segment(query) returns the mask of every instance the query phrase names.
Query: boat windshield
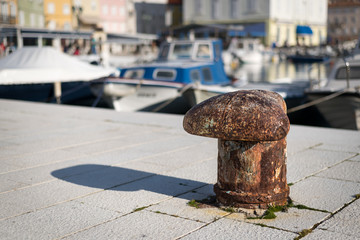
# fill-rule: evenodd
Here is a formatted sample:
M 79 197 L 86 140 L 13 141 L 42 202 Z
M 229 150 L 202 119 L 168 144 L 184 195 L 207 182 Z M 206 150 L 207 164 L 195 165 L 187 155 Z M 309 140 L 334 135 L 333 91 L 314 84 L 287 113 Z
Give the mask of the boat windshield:
M 336 74 L 335 80 L 346 80 L 347 78 L 347 72 L 346 67 L 343 67 L 339 68 Z M 360 66 L 350 67 L 350 74 L 349 79 L 360 79 Z
M 184 44 L 177 44 L 175 45 L 173 50 L 172 57 L 174 59 L 190 59 L 192 57 L 193 45 L 194 44 L 188 43 Z

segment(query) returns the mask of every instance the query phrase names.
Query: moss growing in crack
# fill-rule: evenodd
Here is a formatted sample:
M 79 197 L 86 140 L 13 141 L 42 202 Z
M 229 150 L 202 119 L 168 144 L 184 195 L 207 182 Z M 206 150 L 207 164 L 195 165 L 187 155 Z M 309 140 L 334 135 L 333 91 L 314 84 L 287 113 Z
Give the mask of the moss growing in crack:
M 134 209 L 133 212 L 137 212 L 147 208 L 147 206 L 143 207 L 142 207 Z
M 199 208 L 200 205 L 198 201 L 197 203 L 197 201 L 193 199 L 194 200 L 189 201 L 187 204 L 192 207 Z
M 354 194 L 355 199 L 360 199 L 360 194 L 356 194 L 355 196 Z
M 296 205 L 292 206 L 293 208 L 302 209 L 315 211 L 327 213 L 331 213 L 329 211 L 325 210 L 317 209 L 309 207 L 308 207 L 304 205 L 298 204 L 300 205 Z
M 288 207 L 287 205 L 285 206 L 280 206 L 274 205 L 276 206 L 269 206 L 269 207 L 262 217 L 262 219 L 275 219 L 276 217 L 275 212 L 281 212 L 279 211 L 283 212 L 287 211 Z
M 304 237 L 313 231 L 311 230 L 313 229 L 303 229 L 299 234 L 299 236 L 295 238 L 294 239 L 294 240 L 298 240 Z
M 288 205 L 282 206 L 274 205 L 276 206 L 269 206 L 268 208 L 262 216 L 256 217 L 249 217 L 246 219 L 275 219 L 276 217 L 275 211 L 276 212 L 286 212 L 288 210 L 289 204 Z
M 230 207 L 225 207 L 227 208 L 222 209 L 227 212 L 232 213 L 236 212 L 234 208 Z

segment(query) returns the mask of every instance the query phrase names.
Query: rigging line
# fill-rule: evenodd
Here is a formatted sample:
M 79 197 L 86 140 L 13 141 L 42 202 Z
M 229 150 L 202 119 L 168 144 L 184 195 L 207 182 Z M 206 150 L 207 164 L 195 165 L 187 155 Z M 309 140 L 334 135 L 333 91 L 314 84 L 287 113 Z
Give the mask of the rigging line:
M 313 101 L 306 103 L 305 104 L 294 107 L 288 110 L 287 113 L 290 113 L 298 111 L 314 105 L 330 100 L 343 94 L 347 92 L 348 92 L 349 88 L 347 88 L 342 90 L 331 94 L 324 97 L 322 97 Z

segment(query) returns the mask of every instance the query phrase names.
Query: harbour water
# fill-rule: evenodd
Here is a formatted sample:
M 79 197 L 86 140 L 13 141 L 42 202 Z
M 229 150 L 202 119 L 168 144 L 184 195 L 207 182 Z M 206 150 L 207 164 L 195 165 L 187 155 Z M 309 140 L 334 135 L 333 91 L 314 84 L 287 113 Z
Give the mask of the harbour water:
M 228 71 L 228 74 L 234 77 L 239 83 L 241 85 L 248 83 L 291 83 L 295 81 L 301 81 L 308 82 L 312 80 L 318 80 L 327 78 L 336 59 L 332 59 L 326 62 L 295 64 L 289 61 L 272 62 L 259 64 L 243 64 L 233 71 Z M 317 109 L 316 106 L 312 106 L 305 109 L 288 114 L 291 123 L 295 124 L 312 126 L 329 127 L 329 125 Z M 301 104 L 308 101 L 305 97 Z M 292 108 L 289 105 L 288 108 Z
M 255 64 L 245 64 L 241 65 L 234 70 L 228 70 L 228 73 L 236 78 L 240 81 L 246 83 L 262 83 L 260 82 L 279 83 L 286 82 L 290 83 L 295 80 L 300 81 L 309 81 L 309 79 L 322 79 L 326 78 L 331 68 L 332 64 L 335 60 L 325 62 L 308 64 L 295 64 L 289 61 L 271 62 L 267 63 Z

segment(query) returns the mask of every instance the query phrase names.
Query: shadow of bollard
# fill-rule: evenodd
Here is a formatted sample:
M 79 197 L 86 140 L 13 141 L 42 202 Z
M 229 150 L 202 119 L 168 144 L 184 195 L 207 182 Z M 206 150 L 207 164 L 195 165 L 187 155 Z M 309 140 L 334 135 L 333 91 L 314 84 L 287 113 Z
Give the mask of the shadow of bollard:
M 209 185 L 209 183 L 207 183 L 158 174 L 119 167 L 94 164 L 84 164 L 57 170 L 51 173 L 53 176 L 64 181 L 79 185 L 94 188 L 115 191 L 136 191 L 143 190 L 171 196 L 181 197 L 186 199 L 186 196 L 178 196 L 180 195 L 204 186 Z

